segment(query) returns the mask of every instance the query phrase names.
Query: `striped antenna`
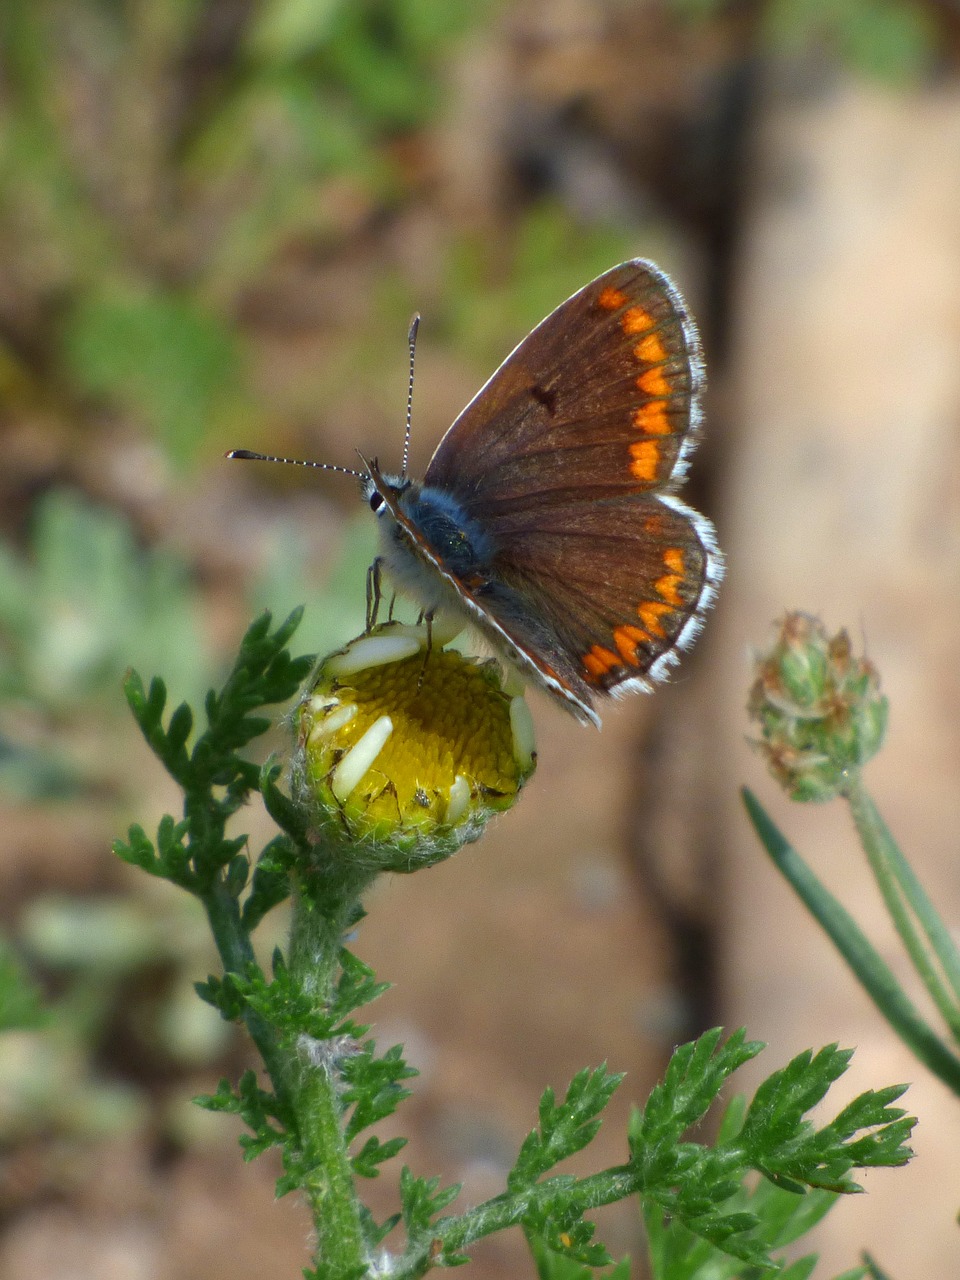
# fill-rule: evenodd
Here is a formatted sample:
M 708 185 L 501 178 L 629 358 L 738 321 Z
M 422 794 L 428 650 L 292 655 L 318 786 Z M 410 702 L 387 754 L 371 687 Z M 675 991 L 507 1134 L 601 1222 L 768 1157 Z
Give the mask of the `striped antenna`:
M 277 463 L 328 470 L 353 476 L 360 479 L 364 479 L 364 473 L 353 469 L 334 464 L 267 455 L 244 449 L 237 449 L 226 453 L 225 458 Z
M 411 321 L 408 333 L 409 361 L 408 393 L 407 400 L 406 422 L 402 462 L 401 479 L 406 477 L 409 458 L 410 443 L 412 430 L 412 404 L 414 376 L 415 353 L 418 330 L 421 318 L 419 313 L 415 313 Z
M 245 449 L 234 449 L 225 454 L 225 458 L 285 464 L 327 470 L 352 476 L 362 480 L 367 478 L 368 473 L 334 464 L 268 455 Z M 409 362 L 409 369 L 406 419 L 401 476 L 405 478 L 407 473 L 412 427 L 412 405 L 416 340 L 421 317 L 419 313 L 414 313 L 408 332 Z

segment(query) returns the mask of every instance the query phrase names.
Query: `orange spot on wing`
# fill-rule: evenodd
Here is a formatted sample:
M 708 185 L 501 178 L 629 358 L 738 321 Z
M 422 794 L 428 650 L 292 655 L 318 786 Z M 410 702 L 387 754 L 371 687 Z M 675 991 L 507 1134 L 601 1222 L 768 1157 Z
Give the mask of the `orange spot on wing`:
M 656 580 L 654 588 L 659 596 L 669 604 L 673 606 L 682 607 L 683 601 L 679 594 L 678 589 L 682 583 L 685 575 L 685 558 L 682 548 L 672 547 L 666 549 L 663 554 L 663 562 L 670 572 Z
M 648 312 L 637 306 L 633 306 L 626 311 L 621 319 L 621 325 L 626 335 L 633 336 L 639 333 L 645 333 L 653 328 L 655 322 Z M 659 339 L 653 336 L 644 340 L 651 341 L 659 345 Z
M 629 665 L 638 666 L 639 662 L 636 651 L 640 642 L 651 639 L 648 633 L 636 627 L 629 625 L 622 625 L 614 629 L 613 637 L 620 655 Z
M 670 615 L 673 611 L 673 607 L 665 603 L 650 600 L 641 602 L 637 607 L 637 613 L 647 630 L 656 636 L 665 637 L 666 633 L 660 621 L 661 617 Z
M 630 445 L 629 450 L 632 459 L 630 470 L 634 477 L 641 481 L 653 483 L 657 478 L 661 457 L 660 446 L 653 440 L 643 440 Z
M 632 414 L 632 420 L 635 427 L 649 435 L 666 435 L 671 433 L 671 427 L 666 415 L 666 403 L 661 400 L 654 400 L 642 406 Z
M 589 678 L 596 680 L 622 664 L 617 654 L 599 645 L 593 645 L 589 651 L 583 655 L 581 660 L 588 673 Z
M 659 515 L 651 515 L 646 517 L 643 523 L 643 527 L 644 531 L 652 535 L 658 536 L 663 533 L 663 521 Z
M 662 576 L 654 584 L 654 588 L 663 600 L 667 601 L 669 605 L 680 607 L 683 602 L 677 591 L 677 587 L 682 581 L 682 576 L 674 574 Z
M 655 333 L 650 333 L 639 342 L 634 348 L 634 354 L 638 360 L 652 364 L 660 364 L 668 358 L 668 353 L 659 335 Z
M 611 311 L 616 310 L 625 305 L 629 300 L 626 294 L 612 286 L 608 285 L 602 290 L 597 299 L 597 303 L 602 309 Z
M 658 366 L 647 370 L 636 379 L 639 390 L 652 397 L 667 397 L 671 392 L 670 384 L 662 368 Z

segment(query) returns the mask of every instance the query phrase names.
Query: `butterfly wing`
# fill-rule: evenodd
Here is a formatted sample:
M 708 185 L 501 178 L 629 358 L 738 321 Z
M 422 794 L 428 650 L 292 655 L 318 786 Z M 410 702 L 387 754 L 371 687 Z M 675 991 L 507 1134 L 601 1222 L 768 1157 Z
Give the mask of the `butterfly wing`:
M 722 563 L 711 523 L 673 496 L 646 493 L 544 506 L 535 522 L 524 519 L 523 513 L 502 516 L 497 525 L 489 585 L 475 596 L 543 684 L 588 709 L 594 696 L 651 688 L 695 639 L 722 576 Z
M 594 719 L 592 696 L 651 687 L 695 638 L 723 572 L 712 524 L 673 496 L 698 433 L 704 372 L 697 330 L 676 287 L 653 263 L 634 259 L 603 274 L 558 307 L 515 349 L 445 434 L 427 470 L 423 483 L 447 491 L 490 537 L 494 550 L 487 574 L 461 593 L 474 617 L 495 642 L 519 654 L 520 664 L 582 718 Z
M 449 428 L 429 465 L 423 482 L 453 492 L 466 511 L 487 523 L 501 511 L 540 510 L 544 505 L 660 489 L 680 480 L 700 422 L 699 399 L 705 377 L 697 333 L 679 291 L 654 264 L 637 259 L 612 268 L 565 301 L 521 342 Z

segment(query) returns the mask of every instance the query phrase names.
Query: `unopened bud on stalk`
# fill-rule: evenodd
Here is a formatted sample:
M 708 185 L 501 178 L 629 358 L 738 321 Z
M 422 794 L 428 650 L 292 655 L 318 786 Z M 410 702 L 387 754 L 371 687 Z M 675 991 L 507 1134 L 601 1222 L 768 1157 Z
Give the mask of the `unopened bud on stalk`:
M 854 657 L 848 635 L 843 629 L 830 639 L 820 620 L 799 612 L 786 614 L 772 649 L 757 658 L 757 676 L 748 698 L 748 713 L 760 726 L 762 738 L 755 743 L 774 775 L 793 800 L 824 801 L 843 793 L 851 771 L 859 769 L 878 751 L 886 731 L 888 700 L 879 693 L 879 676 L 869 659 Z

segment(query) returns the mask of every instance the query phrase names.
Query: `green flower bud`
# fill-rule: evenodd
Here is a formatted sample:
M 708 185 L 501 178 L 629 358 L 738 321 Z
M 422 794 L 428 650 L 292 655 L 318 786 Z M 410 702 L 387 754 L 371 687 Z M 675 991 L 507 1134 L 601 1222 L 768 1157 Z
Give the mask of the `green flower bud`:
M 533 726 L 524 698 L 504 686 L 500 666 L 444 648 L 424 628 L 387 622 L 322 661 L 294 714 L 297 740 L 293 772 L 293 795 L 309 808 L 320 843 L 332 844 L 375 870 L 411 871 L 447 858 L 468 841 L 477 840 L 490 816 L 511 807 L 535 766 Z
M 774 776 L 795 801 L 825 801 L 844 792 L 851 771 L 859 769 L 877 752 L 885 735 L 888 701 L 879 692 L 879 675 L 867 659 L 854 657 L 846 630 L 830 638 L 820 620 L 795 611 L 783 619 L 777 639 L 770 651 L 757 659 L 757 676 L 748 698 L 748 714 L 759 724 L 762 737 L 756 744 Z

